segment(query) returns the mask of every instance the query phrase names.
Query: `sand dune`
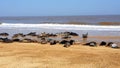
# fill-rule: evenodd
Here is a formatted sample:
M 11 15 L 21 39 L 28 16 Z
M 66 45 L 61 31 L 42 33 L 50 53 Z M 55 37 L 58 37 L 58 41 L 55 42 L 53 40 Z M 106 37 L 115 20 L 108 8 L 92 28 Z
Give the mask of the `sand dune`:
M 97 46 L 99 47 L 93 47 L 78 45 L 74 45 L 68 48 L 65 48 L 61 45 L 50 46 L 49 44 L 42 45 L 37 43 L 8 43 L 10 44 L 4 43 L 0 43 L 0 68 L 120 68 L 120 49 L 114 49 L 107 47 L 103 47 Z

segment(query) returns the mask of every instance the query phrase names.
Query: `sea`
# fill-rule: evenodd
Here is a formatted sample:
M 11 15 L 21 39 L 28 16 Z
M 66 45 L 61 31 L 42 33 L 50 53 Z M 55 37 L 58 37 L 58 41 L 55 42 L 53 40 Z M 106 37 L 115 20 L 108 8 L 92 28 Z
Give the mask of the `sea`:
M 0 33 L 1 33 L 5 32 L 10 34 L 12 36 L 14 34 L 18 33 L 22 33 L 26 34 L 31 32 L 35 32 L 39 34 L 42 32 L 51 33 L 56 33 L 68 31 L 78 33 L 81 38 L 82 34 L 87 33 L 91 36 L 120 36 L 120 15 L 87 15 L 89 16 L 85 15 L 87 16 L 16 16 L 0 17 Z M 119 24 L 117 25 L 102 25 L 98 24 L 101 22 L 116 22 Z

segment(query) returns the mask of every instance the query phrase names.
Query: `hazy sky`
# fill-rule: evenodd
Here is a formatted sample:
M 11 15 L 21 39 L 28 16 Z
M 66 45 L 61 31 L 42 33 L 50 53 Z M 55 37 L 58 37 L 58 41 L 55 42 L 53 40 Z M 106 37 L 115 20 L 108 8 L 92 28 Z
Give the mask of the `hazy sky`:
M 120 16 L 120 0 L 0 0 L 0 16 L 57 16 L 74 15 L 115 15 L 113 14 L 117 15 L 119 14 Z

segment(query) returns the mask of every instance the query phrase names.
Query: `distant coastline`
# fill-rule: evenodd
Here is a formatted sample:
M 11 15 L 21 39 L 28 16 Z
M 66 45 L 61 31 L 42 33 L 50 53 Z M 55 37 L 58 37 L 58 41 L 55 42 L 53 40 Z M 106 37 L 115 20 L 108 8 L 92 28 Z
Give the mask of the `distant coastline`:
M 107 25 L 105 26 L 109 25 L 107 26 L 112 25 L 118 25 L 116 26 L 120 25 L 120 22 L 100 22 L 96 25 Z M 95 23 L 90 24 L 92 23 L 80 22 L 69 22 L 66 24 L 70 24 L 83 25 L 94 25 Z

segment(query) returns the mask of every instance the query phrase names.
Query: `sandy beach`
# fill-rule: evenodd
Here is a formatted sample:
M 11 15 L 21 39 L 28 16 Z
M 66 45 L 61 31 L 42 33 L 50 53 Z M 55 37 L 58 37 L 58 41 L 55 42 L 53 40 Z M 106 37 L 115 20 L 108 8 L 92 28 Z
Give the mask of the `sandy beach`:
M 60 44 L 50 46 L 49 44 L 30 43 L 21 43 L 15 42 L 13 43 L 0 43 L 0 67 L 3 68 L 120 68 L 120 49 L 114 49 L 107 47 L 102 46 L 94 47 L 84 46 L 80 44 L 78 45 L 74 45 L 68 48 L 64 48 L 62 44 L 61 46 Z
M 120 0 L 0 0 L 0 68 L 120 68 Z

